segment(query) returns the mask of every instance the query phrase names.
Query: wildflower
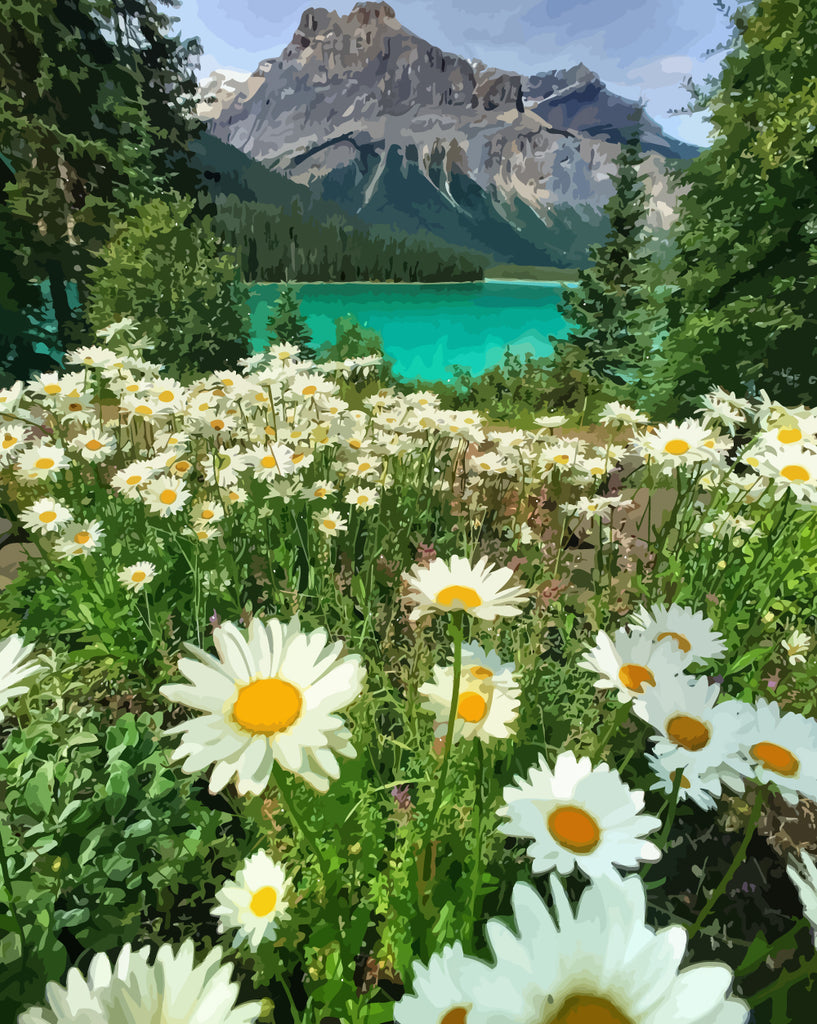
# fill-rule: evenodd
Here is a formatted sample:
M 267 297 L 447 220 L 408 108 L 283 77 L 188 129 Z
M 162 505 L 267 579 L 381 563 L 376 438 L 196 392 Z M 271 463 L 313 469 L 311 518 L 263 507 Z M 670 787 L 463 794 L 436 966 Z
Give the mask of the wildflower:
M 432 954 L 426 967 L 417 960 L 412 966 L 413 994 L 405 994 L 394 1007 L 394 1019 L 399 1024 L 464 1024 L 473 1020 L 483 1024 L 506 1019 L 504 1011 L 507 1004 L 497 986 L 500 979 L 496 971 L 474 958 L 464 955 L 461 944 L 457 941 L 451 946 L 444 947 L 441 952 Z
M 353 506 L 365 509 L 374 507 L 379 502 L 379 492 L 373 488 L 360 487 L 351 489 L 346 493 L 345 502 Z
M 275 444 L 268 446 L 259 445 L 251 449 L 247 454 L 253 469 L 253 474 L 255 478 L 263 482 L 269 482 L 292 473 L 295 467 L 292 459 L 293 451 L 282 444 Z
M 411 574 L 404 573 L 402 578 L 411 588 L 410 598 L 417 604 L 410 617 L 413 621 L 431 612 L 448 612 L 462 610 L 477 618 L 492 621 L 498 617 L 521 615 L 520 605 L 528 599 L 529 592 L 521 586 L 506 586 L 512 576 L 511 570 L 488 565 L 487 557 L 483 557 L 473 567 L 466 558 L 455 555 L 447 562 L 437 557 L 428 567 L 414 567 Z
M 38 500 L 31 506 L 20 513 L 20 521 L 28 530 L 40 533 L 54 532 L 60 530 L 64 525 L 72 520 L 72 514 L 66 506 L 49 497 L 45 497 Z
M 55 543 L 55 549 L 60 556 L 67 557 L 73 557 L 79 555 L 85 556 L 94 551 L 104 536 L 104 530 L 101 523 L 94 521 L 86 521 L 82 523 L 73 523 L 67 526 Z
M 286 624 L 272 618 L 265 624 L 255 618 L 244 635 L 232 622 L 214 628 L 213 636 L 219 660 L 188 644 L 187 648 L 194 657 L 180 659 L 179 670 L 193 685 L 168 684 L 159 691 L 169 699 L 200 710 L 206 714 L 170 729 L 168 734 L 185 733 L 182 743 L 173 755 L 173 760 L 186 759 L 182 767 L 188 774 L 214 762 L 210 783 L 210 792 L 218 792 L 236 775 L 238 794 L 263 792 L 275 762 L 303 779 L 320 792 L 326 792 L 330 779 L 337 779 L 340 771 L 336 755 L 355 757 L 348 730 L 336 714 L 359 696 L 366 673 L 357 655 L 341 656 L 342 643 L 328 644 L 325 630 L 302 633 L 297 618 Z
M 678 788 L 678 800 L 682 802 L 690 800 L 703 810 L 707 811 L 716 809 L 716 799 L 721 798 L 723 782 L 736 793 L 742 793 L 745 787 L 743 777 L 722 764 L 718 769 L 699 773 L 689 766 L 673 769 L 668 766 L 665 758 L 648 753 L 645 758 L 658 779 L 649 789 L 659 790 L 668 795 L 674 791 L 678 771 L 682 772 Z
M 141 590 L 144 586 L 155 578 L 156 572 L 156 567 L 153 563 L 146 561 L 141 561 L 122 569 L 118 574 L 117 579 L 129 590 L 136 591 Z
M 111 480 L 112 489 L 128 497 L 138 497 L 141 489 L 152 477 L 154 471 L 151 463 L 145 460 L 132 463 L 116 472 Z
M 722 656 L 726 649 L 722 635 L 714 630 L 712 621 L 699 612 L 673 604 L 668 607 L 656 603 L 649 609 L 642 607 L 634 614 L 633 631 L 655 644 L 665 639 L 671 640 L 680 661 L 687 665 Z
M 70 461 L 62 447 L 44 443 L 40 443 L 22 452 L 16 466 L 17 473 L 23 478 L 37 481 L 55 480 L 61 471 L 69 466 Z
M 462 660 L 458 698 L 453 730 L 452 742 L 478 738 L 485 744 L 494 739 L 506 739 L 513 735 L 514 724 L 518 716 L 519 701 L 517 697 L 519 690 L 513 677 L 514 665 L 503 665 L 494 653 L 489 658 L 479 645 L 469 645 Z M 438 738 L 446 735 L 454 685 L 453 665 L 433 667 L 434 680 L 419 687 L 418 694 L 424 698 L 423 707 L 433 713 L 438 723 L 434 734 Z
M 301 493 L 302 497 L 312 500 L 321 500 L 335 493 L 336 487 L 332 481 L 328 480 L 319 480 L 309 487 L 303 487 Z
M 163 519 L 177 512 L 182 508 L 190 497 L 190 493 L 182 480 L 170 475 L 162 475 L 150 481 L 144 490 L 142 496 L 150 512 L 159 513 Z
M 274 940 L 281 923 L 289 919 L 288 907 L 292 892 L 292 884 L 287 878 L 283 868 L 264 851 L 258 851 L 247 859 L 236 875 L 235 881 L 226 883 L 216 894 L 217 905 L 210 913 L 218 918 L 218 933 L 222 934 L 228 929 L 237 929 L 232 946 L 238 946 L 244 938 L 248 939 L 250 949 L 255 952 L 263 940 Z
M 653 462 L 665 473 L 671 473 L 674 469 L 707 460 L 709 456 L 706 444 L 710 437 L 709 429 L 692 419 L 686 419 L 680 425 L 675 421 L 658 426 L 652 433 L 646 432 L 635 436 L 632 447 L 647 460 Z
M 676 642 L 668 636 L 659 642 L 653 642 L 649 636 L 637 632 L 630 636 L 623 628 L 616 632 L 614 640 L 601 630 L 597 635 L 596 646 L 579 661 L 580 667 L 599 675 L 594 687 L 602 689 L 617 688 L 619 702 L 626 703 L 645 692 L 645 688 L 664 684 L 682 675 L 686 662 L 679 656 Z
M 789 664 L 792 665 L 805 662 L 805 656 L 812 645 L 812 638 L 807 634 L 795 629 L 788 640 L 783 640 L 782 645 L 788 657 Z
M 69 441 L 69 447 L 77 451 L 86 462 L 93 463 L 103 462 L 117 450 L 117 442 L 115 437 L 111 432 L 102 430 L 98 428 L 92 428 L 87 431 L 79 434 Z
M 616 401 L 612 401 L 606 404 L 602 410 L 600 418 L 600 423 L 605 426 L 627 426 L 631 427 L 645 425 L 649 422 L 649 418 L 638 410 Z
M 328 506 L 313 514 L 319 530 L 328 536 L 348 531 L 348 521 Z
M 2 708 L 13 697 L 23 694 L 29 689 L 28 685 L 19 685 L 25 680 L 37 673 L 40 669 L 40 665 L 29 657 L 34 648 L 34 644 L 24 645 L 22 638 L 15 633 L 0 641 L 0 723 L 4 720 Z
M 761 784 L 774 783 L 785 801 L 795 807 L 801 796 L 817 801 L 817 722 L 795 712 L 781 714 L 779 704 L 760 699 L 752 707 L 747 706 L 747 723 L 739 738 L 740 748 L 752 765 L 755 777 Z
M 561 874 L 568 874 L 576 865 L 590 878 L 615 875 L 615 867 L 631 870 L 636 869 L 640 861 L 654 862 L 661 858 L 660 849 L 643 837 L 661 827 L 660 819 L 640 813 L 644 806 L 644 792 L 631 790 L 606 763 L 593 768 L 589 758 L 577 759 L 571 750 L 558 755 L 553 771 L 548 765 L 544 755 L 540 755 L 538 767 L 531 767 L 526 781 L 516 775 L 516 786 L 506 786 L 502 793 L 507 804 L 496 813 L 509 819 L 496 827 L 503 834 L 534 839 L 528 850 L 534 875 L 555 869 Z
M 194 966 L 194 947 L 191 940 L 186 940 L 175 954 L 168 944 L 159 947 L 151 964 L 149 946 L 133 951 L 129 944 L 122 947 L 113 966 L 105 953 L 97 953 L 91 960 L 86 978 L 75 968 L 69 969 L 65 989 L 52 981 L 46 985 L 47 1007 L 32 1008 L 19 1014 L 18 1024 L 68 1024 L 79 1021 L 97 1024 L 119 1024 L 126 1021 L 150 1022 L 171 1020 L 180 1024 L 192 1024 L 211 1019 L 215 1011 L 220 1024 L 254 1024 L 261 1010 L 261 1003 L 245 1003 L 235 1006 L 239 985 L 230 981 L 232 968 L 221 964 L 222 948 L 215 946 L 199 965 Z
M 791 856 L 787 868 L 787 874 L 797 890 L 803 909 L 805 917 L 812 929 L 812 938 L 817 949 L 817 943 L 814 939 L 814 934 L 817 930 L 817 866 L 813 857 L 801 849 L 799 859 Z

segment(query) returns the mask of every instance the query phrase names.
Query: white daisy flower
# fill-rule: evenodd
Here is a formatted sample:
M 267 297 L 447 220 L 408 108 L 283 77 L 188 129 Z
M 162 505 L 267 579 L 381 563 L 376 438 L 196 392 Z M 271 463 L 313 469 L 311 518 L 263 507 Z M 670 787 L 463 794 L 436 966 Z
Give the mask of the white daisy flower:
M 367 479 L 373 479 L 380 475 L 382 468 L 382 460 L 374 456 L 366 455 L 344 466 L 344 470 L 347 474 Z
M 503 834 L 535 840 L 528 849 L 534 875 L 554 870 L 567 875 L 577 865 L 589 878 L 616 875 L 615 867 L 632 871 L 642 862 L 655 862 L 661 858 L 661 850 L 643 837 L 661 827 L 660 818 L 642 814 L 645 793 L 631 790 L 606 763 L 593 768 L 588 756 L 577 760 L 572 750 L 559 754 L 552 772 L 543 754 L 538 765 L 531 768 L 526 781 L 516 775 L 516 786 L 507 786 L 502 790 L 506 804 L 496 812 L 510 820 L 497 826 Z
M 152 479 L 154 471 L 150 462 L 146 460 L 141 460 L 132 463 L 115 473 L 111 480 L 111 486 L 113 490 L 128 497 L 134 498 L 139 497 L 141 490 L 148 481 Z
M 599 676 L 594 684 L 596 688 L 604 689 L 617 688 L 620 703 L 627 703 L 650 688 L 666 684 L 683 675 L 684 661 L 679 657 L 676 642 L 668 637 L 657 643 L 641 633 L 629 634 L 623 629 L 618 629 L 613 640 L 602 630 L 597 634 L 595 647 L 580 660 L 578 666 Z
M 196 504 L 192 507 L 190 514 L 193 521 L 196 526 L 200 525 L 205 526 L 212 525 L 223 519 L 225 514 L 224 509 L 221 504 L 210 501 L 204 501 Z
M 304 635 L 296 618 L 286 625 L 273 618 L 265 624 L 255 618 L 245 634 L 230 622 L 214 629 L 213 637 L 219 660 L 188 644 L 187 648 L 196 659 L 180 659 L 179 671 L 194 685 L 170 684 L 160 688 L 164 696 L 205 713 L 168 731 L 186 734 L 172 758 L 186 759 L 182 769 L 190 774 L 215 762 L 210 781 L 211 792 L 218 792 L 236 775 L 238 794 L 263 792 L 275 762 L 304 779 L 314 788 L 325 793 L 331 779 L 338 778 L 340 770 L 336 755 L 355 757 L 349 733 L 336 713 L 358 698 L 366 675 L 358 655 L 341 656 L 342 643 L 327 644 L 327 633 L 320 629 Z
M 288 879 L 282 866 L 275 862 L 265 851 L 258 851 L 247 859 L 236 875 L 235 881 L 226 883 L 216 894 L 217 907 L 211 909 L 211 914 L 219 918 L 217 933 L 221 934 L 230 929 L 238 929 L 232 943 L 236 947 L 247 937 L 251 951 L 255 952 L 263 940 L 274 940 L 281 922 L 289 919 L 288 907 L 292 896 L 292 884 Z
M 12 698 L 28 691 L 28 685 L 19 685 L 25 680 L 39 672 L 41 667 L 38 662 L 30 660 L 31 652 L 35 649 L 33 644 L 25 645 L 21 637 L 15 633 L 0 641 L 0 723 L 4 720 L 2 708 Z
M 402 573 L 402 579 L 412 588 L 409 596 L 417 605 L 409 617 L 414 620 L 433 612 L 449 612 L 462 610 L 477 618 L 493 622 L 497 617 L 515 616 L 521 614 L 520 604 L 528 600 L 529 591 L 521 586 L 507 586 L 514 573 L 507 567 L 498 568 L 488 564 L 487 557 L 483 557 L 473 567 L 466 558 L 455 555 L 448 562 L 439 558 L 434 560 L 429 567 L 414 567 L 410 573 Z
M 812 857 L 805 850 L 801 850 L 799 859 L 791 855 L 787 869 L 788 875 L 798 892 L 805 917 L 812 929 L 812 939 L 817 949 L 817 940 L 814 935 L 817 931 L 817 865 Z
M 550 415 L 545 415 L 535 418 L 534 423 L 542 429 L 554 429 L 563 426 L 567 423 L 568 417 L 563 415 L 555 414 Z
M 315 513 L 313 517 L 318 527 L 319 531 L 328 536 L 339 534 L 347 531 L 348 527 L 348 521 L 342 516 L 330 507 L 326 507 Z
M 21 522 L 28 530 L 40 533 L 44 533 L 58 531 L 73 518 L 71 511 L 64 505 L 49 497 L 45 497 L 40 499 L 27 509 L 22 510 L 19 517 Z
M 639 426 L 649 424 L 649 418 L 636 409 L 616 401 L 607 403 L 602 410 L 600 418 L 600 423 L 605 426 Z
M 220 448 L 215 453 L 206 455 L 202 461 L 202 467 L 204 471 L 205 480 L 208 485 L 229 488 L 236 484 L 241 473 L 251 465 L 251 458 L 240 450 L 239 446 L 235 445 L 228 448 Z
M 65 363 L 85 366 L 91 368 L 108 368 L 113 366 L 121 357 L 110 349 L 96 345 L 80 346 L 65 354 Z
M 310 500 L 322 500 L 335 493 L 337 489 L 334 483 L 329 480 L 320 480 L 309 486 L 304 486 L 301 492 L 301 496 Z
M 482 659 L 472 657 L 461 667 L 460 682 L 452 741 L 479 739 L 485 744 L 494 739 L 506 739 L 513 735 L 520 702 L 517 698 L 518 687 L 503 685 L 494 681 L 493 674 Z M 439 738 L 446 735 L 454 684 L 453 665 L 433 667 L 434 680 L 419 686 L 418 695 L 424 698 L 422 707 L 435 715 L 435 736 Z M 499 680 L 503 678 L 502 667 L 500 662 Z
M 800 663 L 804 663 L 806 659 L 806 654 L 811 648 L 813 641 L 809 635 L 801 631 L 794 630 L 788 640 L 782 641 L 782 646 L 786 653 L 790 666 Z
M 97 521 L 86 521 L 82 523 L 72 523 L 66 527 L 55 543 L 55 549 L 59 555 L 63 557 L 86 556 L 98 547 L 105 534 L 102 524 Z
M 19 1015 L 18 1024 L 108 1024 L 170 1022 L 177 1024 L 201 1024 L 205 1021 L 217 1021 L 221 1024 L 255 1024 L 262 1007 L 258 1002 L 235 1005 L 240 985 L 231 981 L 232 966 L 220 963 L 224 951 L 218 946 L 214 947 L 200 964 L 194 967 L 194 947 L 191 940 L 186 940 L 175 954 L 170 944 L 158 947 L 153 963 L 149 963 L 150 946 L 132 952 L 130 945 L 123 946 L 113 966 L 105 953 L 98 953 L 92 958 L 86 978 L 75 968 L 69 968 L 65 988 L 51 981 L 46 986 L 46 1006 L 29 1009 Z
M 656 755 L 660 757 L 667 769 L 683 768 L 699 776 L 725 771 L 729 775 L 749 775 L 750 769 L 740 749 L 740 735 L 751 709 L 741 701 L 729 700 L 716 704 L 721 689 L 702 678 L 690 684 L 677 680 L 673 684 L 649 689 L 633 702 L 634 713 L 652 726 L 658 735 L 651 738 Z
M 379 500 L 379 492 L 374 488 L 358 487 L 349 489 L 345 497 L 344 501 L 352 506 L 361 508 L 365 510 L 376 506 Z
M 42 481 L 55 480 L 61 471 L 70 465 L 70 460 L 62 447 L 45 443 L 40 443 L 22 452 L 16 466 L 16 471 L 18 475 L 25 479 Z
M 794 451 L 787 448 L 767 452 L 760 461 L 758 472 L 773 481 L 779 494 L 789 489 L 799 500 L 814 501 L 817 494 L 817 454 L 801 448 Z
M 160 514 L 163 519 L 182 509 L 190 497 L 190 493 L 182 479 L 166 474 L 149 481 L 142 491 L 142 497 L 149 511 Z
M 817 722 L 792 711 L 781 715 L 779 705 L 760 698 L 753 707 L 748 706 L 747 725 L 739 739 L 741 748 L 754 767 L 754 775 L 761 784 L 774 783 L 789 804 L 796 807 L 800 796 L 817 801 Z
M 574 913 L 558 879 L 552 876 L 550 884 L 554 907 L 553 915 L 531 884 L 516 883 L 511 898 L 517 933 L 495 919 L 486 924 L 486 933 L 496 960 L 496 987 L 505 1000 L 505 1016 L 483 1014 L 477 1002 L 469 1012 L 467 1024 L 498 1024 L 502 1020 L 529 1024 L 695 1024 L 745 1024 L 749 1016 L 747 1004 L 729 995 L 734 975 L 724 964 L 704 963 L 679 970 L 686 949 L 687 933 L 681 925 L 655 931 L 646 924 L 646 893 L 639 878 L 600 878 L 584 889 Z
M 136 591 L 141 590 L 144 586 L 155 578 L 156 572 L 156 568 L 154 564 L 148 561 L 141 561 L 122 569 L 118 574 L 117 579 L 129 590 Z
M 117 451 L 117 439 L 111 432 L 94 427 L 77 435 L 69 441 L 69 447 L 78 452 L 84 460 L 90 463 L 101 463 Z
M 12 424 L 6 424 L 0 430 L 0 466 L 12 464 L 23 450 L 26 444 L 32 437 L 31 431 L 22 425 Z
M 281 477 L 290 475 L 295 469 L 292 450 L 281 444 L 272 444 L 268 446 L 259 445 L 252 448 L 247 454 L 255 478 L 263 482 L 269 482 Z
M 642 607 L 634 614 L 631 628 L 655 644 L 668 638 L 674 645 L 675 653 L 684 666 L 721 657 L 726 649 L 722 634 L 715 631 L 713 622 L 701 613 L 673 604 L 668 607 L 655 603 L 650 609 Z
M 648 752 L 645 757 L 658 780 L 649 789 L 659 790 L 669 796 L 674 790 L 678 770 L 682 772 L 678 793 L 679 802 L 690 800 L 703 810 L 707 811 L 716 809 L 716 800 L 722 796 L 724 783 L 735 793 L 743 793 L 745 788 L 743 776 L 723 765 L 718 769 L 699 774 L 690 767 L 670 769 L 662 758 Z
M 705 444 L 710 438 L 710 430 L 693 419 L 686 419 L 680 424 L 675 421 L 660 425 L 635 436 L 632 442 L 634 449 L 646 459 L 656 465 L 665 473 L 671 473 L 677 468 L 708 460 L 709 454 Z
M 498 1022 L 508 1020 L 505 1014 L 506 1003 L 497 972 L 480 961 L 464 954 L 460 943 L 456 942 L 431 956 L 427 966 L 417 961 L 412 965 L 412 994 L 405 994 L 394 1007 L 395 1024 L 465 1024 L 477 1020 Z

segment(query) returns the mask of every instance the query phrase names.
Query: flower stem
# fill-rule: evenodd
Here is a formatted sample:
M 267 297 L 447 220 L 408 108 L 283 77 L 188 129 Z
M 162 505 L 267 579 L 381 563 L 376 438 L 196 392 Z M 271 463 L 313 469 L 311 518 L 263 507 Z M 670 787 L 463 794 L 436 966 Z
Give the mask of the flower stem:
M 663 853 L 665 851 L 667 842 L 676 813 L 678 804 L 678 799 L 683 777 L 683 768 L 677 768 L 673 780 L 673 787 L 669 798 L 667 802 L 667 813 L 662 830 L 656 842 Z M 641 870 L 640 875 L 643 879 L 653 865 L 650 863 L 645 863 Z
M 2 829 L 0 829 L 0 867 L 2 871 L 3 882 L 8 894 L 8 905 L 18 933 L 20 937 L 21 951 L 21 966 L 25 969 L 27 961 L 27 950 L 24 931 L 16 909 L 5 849 L 2 837 Z
M 295 813 L 292 795 L 292 788 L 284 770 L 278 762 L 273 763 L 272 774 L 278 788 L 282 804 L 294 827 L 300 830 L 307 844 L 315 854 L 322 879 L 325 886 L 328 873 L 328 866 L 318 844 L 314 834 L 302 818 Z
M 433 805 L 428 819 L 422 847 L 426 851 L 430 842 L 443 794 L 447 773 L 457 712 L 460 686 L 463 633 L 462 627 L 463 619 L 463 610 L 454 612 L 449 623 L 449 634 L 452 638 L 454 647 L 453 684 L 443 758 Z M 423 881 L 430 879 L 430 857 L 424 860 Z
M 782 995 L 798 982 L 806 978 L 817 970 L 817 955 L 804 963 L 794 972 L 784 972 L 773 982 L 746 1000 L 750 1008 L 756 1007 L 776 995 Z
M 630 709 L 628 703 L 623 703 L 614 711 L 610 717 L 608 728 L 600 735 L 599 739 L 590 756 L 593 761 L 601 754 L 613 734 L 622 724 Z
M 474 934 L 475 908 L 478 891 L 482 873 L 482 851 L 484 798 L 483 794 L 484 780 L 484 753 L 482 741 L 476 736 L 473 741 L 476 745 L 477 767 L 475 793 L 475 845 L 468 916 L 465 924 L 464 941 L 468 943 L 472 942 Z
M 717 901 L 723 894 L 738 868 L 743 862 L 762 810 L 765 787 L 760 787 L 755 794 L 755 802 L 746 824 L 743 839 L 736 852 L 731 863 L 707 901 L 688 933 L 689 940 L 695 936 Z

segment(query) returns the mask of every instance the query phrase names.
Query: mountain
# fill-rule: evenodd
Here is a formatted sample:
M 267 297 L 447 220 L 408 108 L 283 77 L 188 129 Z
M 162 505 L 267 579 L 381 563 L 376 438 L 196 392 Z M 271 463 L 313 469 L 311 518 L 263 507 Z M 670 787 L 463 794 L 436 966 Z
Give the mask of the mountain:
M 280 174 L 371 224 L 390 224 L 408 232 L 423 229 L 506 262 L 570 265 L 583 262 L 588 244 L 602 236 L 607 226 L 602 210 L 613 189 L 610 180 L 621 142 L 632 130 L 638 105 L 615 95 L 585 65 L 527 76 L 490 67 L 441 50 L 403 27 L 388 3 L 362 2 L 345 16 L 319 7 L 305 10 L 291 42 L 278 57 L 263 61 L 253 73 L 216 72 L 202 84 L 198 112 L 210 133 Z M 698 150 L 665 136 L 659 126 L 642 112 L 643 173 L 648 176 L 651 226 L 667 227 L 673 218 L 674 195 L 667 179 L 667 161 L 692 157 Z

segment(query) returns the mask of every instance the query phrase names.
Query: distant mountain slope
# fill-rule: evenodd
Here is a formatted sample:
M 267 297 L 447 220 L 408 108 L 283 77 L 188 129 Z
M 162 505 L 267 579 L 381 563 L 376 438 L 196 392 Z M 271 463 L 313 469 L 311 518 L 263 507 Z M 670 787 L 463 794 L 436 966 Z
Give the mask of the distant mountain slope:
M 566 265 L 581 261 L 587 245 L 604 234 L 603 206 L 612 192 L 610 180 L 621 141 L 630 133 L 637 104 L 610 93 L 596 75 L 583 66 L 525 77 L 444 52 L 403 27 L 388 3 L 357 3 L 348 16 L 316 7 L 304 11 L 291 43 L 279 57 L 262 62 L 252 75 L 217 72 L 202 85 L 199 112 L 213 135 L 369 223 L 392 224 L 410 232 L 424 228 L 504 261 Z M 674 198 L 667 181 L 666 159 L 694 156 L 695 149 L 666 137 L 654 121 L 642 114 L 644 165 L 651 196 L 651 224 L 667 227 L 673 218 Z

